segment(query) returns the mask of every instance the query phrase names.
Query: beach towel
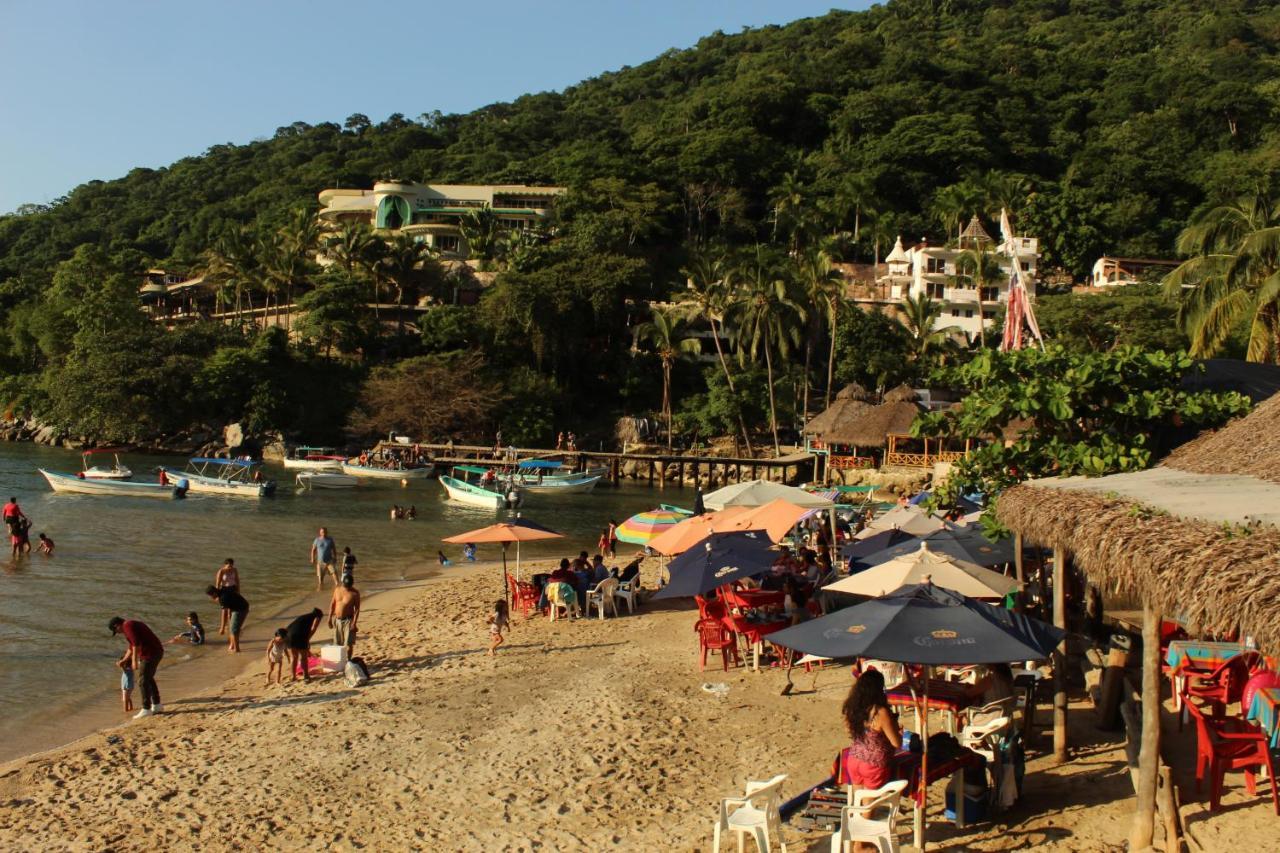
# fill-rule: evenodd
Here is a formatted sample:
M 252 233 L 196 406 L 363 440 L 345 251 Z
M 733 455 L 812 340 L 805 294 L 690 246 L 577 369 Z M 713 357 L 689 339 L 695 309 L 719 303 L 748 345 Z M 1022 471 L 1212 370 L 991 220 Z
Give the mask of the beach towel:
M 563 582 L 556 582 L 548 584 L 546 588 L 546 593 L 548 600 L 554 604 L 570 608 L 576 605 L 577 601 L 577 597 L 576 592 L 570 584 Z

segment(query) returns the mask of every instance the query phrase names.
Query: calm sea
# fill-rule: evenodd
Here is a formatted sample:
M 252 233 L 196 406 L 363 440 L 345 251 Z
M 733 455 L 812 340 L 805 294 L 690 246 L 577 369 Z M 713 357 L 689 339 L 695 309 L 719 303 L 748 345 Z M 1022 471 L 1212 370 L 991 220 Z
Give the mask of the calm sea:
M 440 538 L 497 521 L 500 514 L 446 502 L 437 480 L 418 481 L 403 489 L 397 483 L 366 485 L 350 490 L 297 492 L 290 472 L 268 465 L 268 472 L 280 485 L 276 497 L 259 500 L 195 495 L 177 501 L 53 494 L 36 468 L 74 473 L 81 466 L 78 452 L 24 444 L 0 444 L 0 500 L 14 494 L 33 523 L 32 534 L 45 531 L 58 546 L 52 559 L 36 554 L 10 562 L 7 546 L 0 556 L 0 744 L 21 745 L 29 735 L 44 746 L 57 719 L 82 711 L 88 703 L 117 702 L 119 674 L 112 663 L 123 651 L 122 641 L 110 636 L 105 625 L 114 614 L 144 620 L 164 639 L 182 631 L 184 613 L 196 609 L 211 634 L 211 645 L 194 654 L 225 654 L 216 636 L 217 612 L 202 592 L 225 557 L 234 557 L 241 572 L 242 590 L 260 618 L 315 588 L 307 551 L 319 525 L 327 525 L 339 548 L 350 546 L 359 559 L 358 581 L 401 576 L 407 566 L 434 560 L 438 549 L 457 560 L 460 547 L 441 545 Z M 559 556 L 594 549 L 602 526 L 663 502 L 690 505 L 693 491 L 626 484 L 616 488 L 602 484 L 589 494 L 529 498 L 521 514 L 566 534 L 566 539 L 532 544 L 523 552 L 531 556 Z M 130 454 L 121 457 L 140 481 L 149 479 L 156 464 L 182 467 L 175 458 Z M 390 521 L 391 504 L 416 505 L 417 521 Z M 480 559 L 497 559 L 500 546 L 481 546 Z

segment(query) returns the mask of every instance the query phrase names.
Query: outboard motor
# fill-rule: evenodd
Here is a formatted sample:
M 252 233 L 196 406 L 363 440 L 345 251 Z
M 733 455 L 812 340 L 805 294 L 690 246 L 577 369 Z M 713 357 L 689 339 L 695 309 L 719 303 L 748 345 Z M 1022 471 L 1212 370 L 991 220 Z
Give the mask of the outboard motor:
M 185 478 L 179 478 L 176 482 L 174 489 L 174 494 L 176 498 L 184 498 L 188 491 L 189 487 L 189 481 Z

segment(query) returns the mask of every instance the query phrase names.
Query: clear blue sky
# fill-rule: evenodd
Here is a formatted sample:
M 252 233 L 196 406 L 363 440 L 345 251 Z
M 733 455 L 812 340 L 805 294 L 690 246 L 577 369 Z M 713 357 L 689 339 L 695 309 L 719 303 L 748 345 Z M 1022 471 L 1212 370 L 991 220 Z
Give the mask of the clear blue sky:
M 573 0 L 458 2 L 439 0 L 212 0 L 0 0 L 0 213 L 27 202 L 48 203 L 86 180 L 118 178 L 137 166 L 159 167 L 223 142 L 241 143 L 272 135 L 277 127 L 294 122 L 338 121 L 357 111 L 377 122 L 397 111 L 411 118 L 430 111 L 461 112 L 535 91 L 557 90 L 600 73 L 643 62 L 671 47 L 684 48 L 717 29 L 728 32 L 824 14 L 831 8 L 867 8 L 871 0 Z

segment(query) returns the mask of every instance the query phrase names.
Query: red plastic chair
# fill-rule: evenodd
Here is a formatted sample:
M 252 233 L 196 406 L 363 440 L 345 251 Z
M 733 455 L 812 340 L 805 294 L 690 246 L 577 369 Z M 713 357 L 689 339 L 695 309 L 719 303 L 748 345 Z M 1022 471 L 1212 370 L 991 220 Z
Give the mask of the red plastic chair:
M 1193 696 L 1207 701 L 1212 709 L 1213 716 L 1219 718 L 1224 717 L 1226 707 L 1241 700 L 1245 686 L 1252 672 L 1261 665 L 1262 657 L 1258 652 L 1250 651 L 1230 658 L 1207 676 L 1189 680 L 1184 689 L 1185 696 Z
M 718 598 L 709 600 L 698 594 L 695 599 L 699 609 L 699 620 L 713 619 L 718 620 L 726 614 L 726 608 L 723 599 Z
M 738 652 L 736 637 L 720 621 L 708 618 L 699 620 L 695 625 L 695 631 L 698 635 L 700 659 L 700 671 L 704 671 L 708 652 L 713 651 L 718 651 L 722 659 L 723 669 L 727 672 L 729 656 L 732 656 L 736 667 L 741 663 Z
M 540 599 L 540 593 L 532 583 L 512 580 L 513 592 L 512 597 L 515 605 L 526 618 L 532 610 L 536 610 Z
M 1265 767 L 1271 787 L 1271 796 L 1275 813 L 1280 816 L 1280 800 L 1267 737 L 1257 726 L 1237 720 L 1218 720 L 1207 718 L 1200 707 L 1189 701 L 1185 704 L 1196 724 L 1197 740 L 1196 787 L 1198 793 L 1206 771 L 1210 780 L 1210 812 L 1219 810 L 1225 773 L 1229 770 L 1244 770 L 1247 790 L 1250 795 L 1256 795 L 1257 772 Z

